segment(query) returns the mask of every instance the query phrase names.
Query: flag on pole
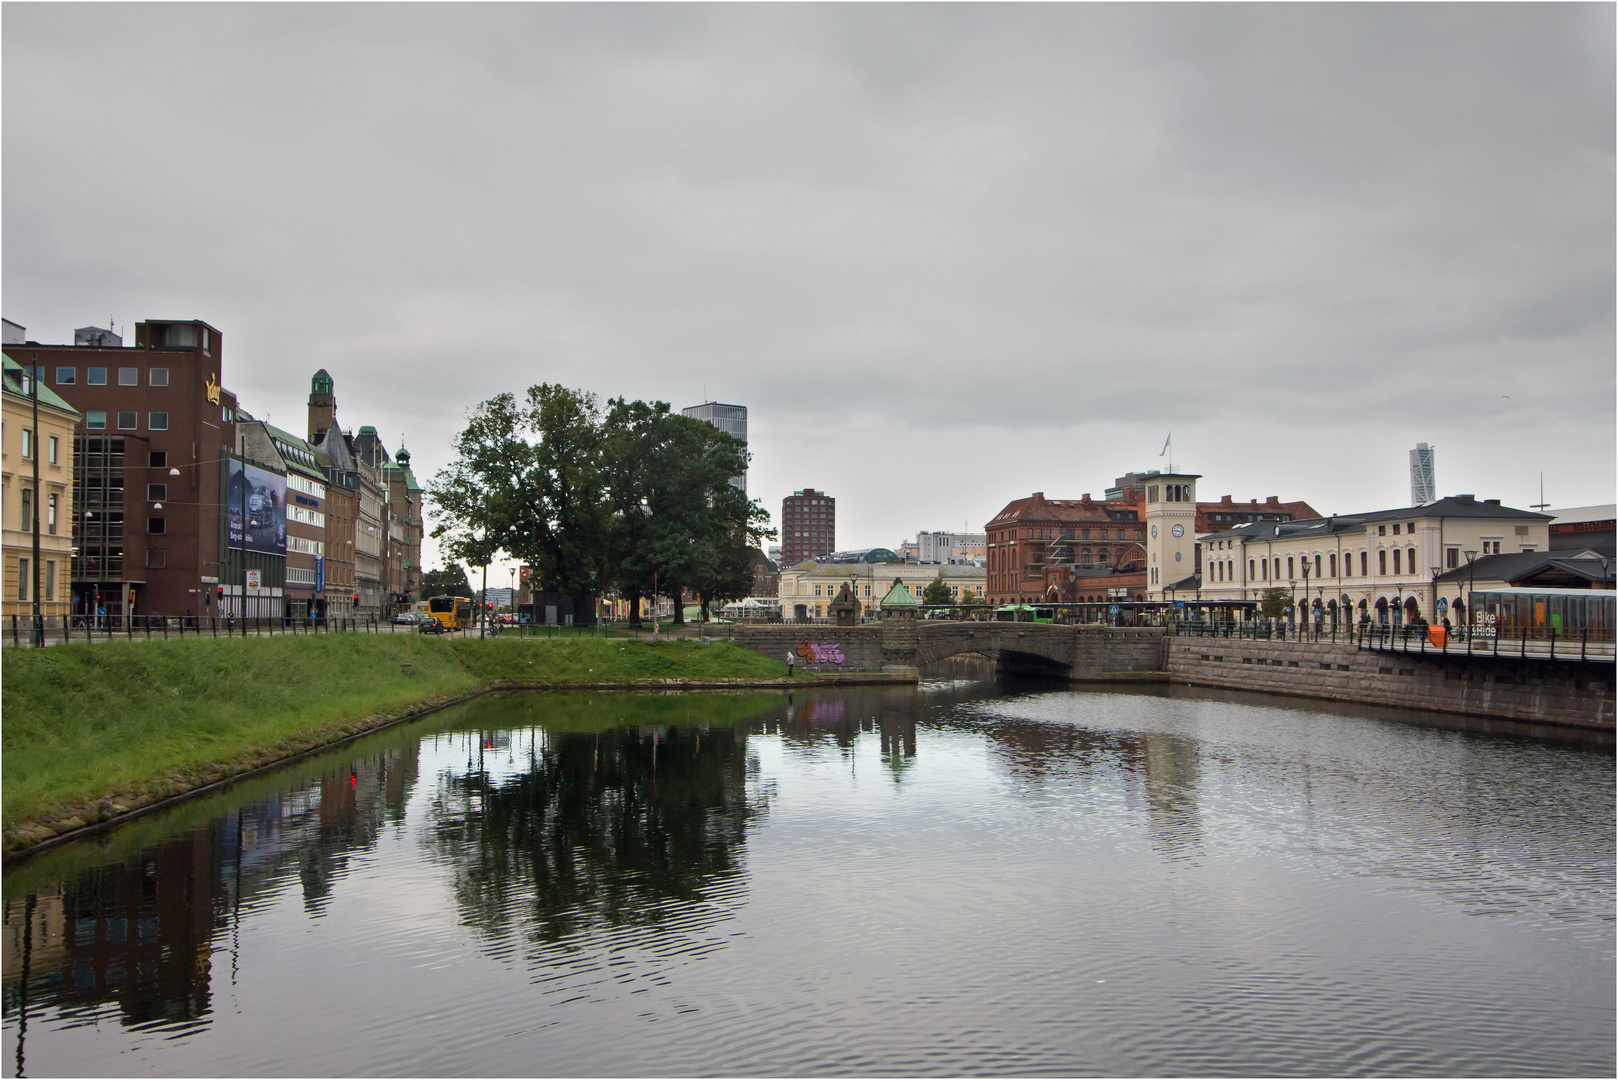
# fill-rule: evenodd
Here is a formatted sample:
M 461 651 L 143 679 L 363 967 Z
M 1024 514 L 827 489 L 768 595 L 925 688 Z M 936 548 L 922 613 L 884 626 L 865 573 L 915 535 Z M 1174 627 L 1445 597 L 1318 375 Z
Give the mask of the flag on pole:
M 1159 456 L 1161 457 L 1165 455 L 1169 448 L 1172 437 L 1172 432 L 1165 441 L 1165 445 Z

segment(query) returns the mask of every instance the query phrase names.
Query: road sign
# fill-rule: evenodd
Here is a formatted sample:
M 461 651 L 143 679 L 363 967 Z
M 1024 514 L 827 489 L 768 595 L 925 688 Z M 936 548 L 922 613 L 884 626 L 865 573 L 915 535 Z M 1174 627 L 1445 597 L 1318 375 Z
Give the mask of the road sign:
M 1109 606 L 1109 615 L 1117 615 L 1119 612 L 1119 606 L 1115 604 Z

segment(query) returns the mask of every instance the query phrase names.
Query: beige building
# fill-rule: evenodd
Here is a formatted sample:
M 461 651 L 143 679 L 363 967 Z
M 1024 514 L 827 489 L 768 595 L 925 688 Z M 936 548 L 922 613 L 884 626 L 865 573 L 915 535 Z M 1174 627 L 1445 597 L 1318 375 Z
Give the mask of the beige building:
M 918 602 L 926 587 L 942 575 L 951 592 L 952 600 L 959 601 L 968 591 L 981 603 L 986 587 L 986 570 L 980 566 L 965 564 L 938 565 L 909 562 L 839 562 L 807 560 L 799 564 L 782 568 L 779 594 L 782 618 L 789 621 L 800 618 L 826 618 L 828 606 L 843 584 L 849 583 L 867 613 L 875 614 L 897 578 Z
M 42 383 L 38 387 L 38 425 L 33 418 L 32 384 L 26 369 L 6 356 L 3 374 L 3 432 L 0 436 L 0 456 L 3 460 L 3 531 L 4 577 L 0 610 L 6 615 L 32 615 L 34 579 L 38 570 L 40 612 L 49 619 L 59 619 L 71 610 L 72 532 L 74 461 L 74 429 L 81 415 Z M 39 525 L 39 566 L 34 565 L 32 518 L 37 509 Z M 39 481 L 36 493 L 34 476 L 37 459 Z
M 1286 588 L 1295 611 L 1328 621 L 1350 608 L 1350 621 L 1393 622 L 1418 616 L 1433 621 L 1453 605 L 1461 589 L 1437 579 L 1467 565 L 1467 553 L 1475 556 L 1548 551 L 1550 516 L 1503 506 L 1499 501 L 1458 494 L 1418 506 L 1353 515 L 1288 522 L 1254 522 L 1199 537 L 1200 576 L 1180 585 L 1171 599 L 1256 602 L 1271 588 Z

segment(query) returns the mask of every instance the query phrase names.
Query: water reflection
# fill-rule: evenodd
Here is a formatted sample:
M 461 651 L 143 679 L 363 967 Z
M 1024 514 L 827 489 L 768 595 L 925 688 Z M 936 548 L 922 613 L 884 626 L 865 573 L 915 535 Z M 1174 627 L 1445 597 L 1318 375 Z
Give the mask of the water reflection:
M 745 730 L 649 726 L 586 734 L 555 734 L 532 728 L 522 733 L 474 734 L 478 755 L 464 772 L 445 771 L 431 801 L 424 843 L 453 874 L 454 892 L 464 918 L 494 941 L 560 942 L 595 927 L 659 924 L 678 917 L 683 934 L 707 929 L 734 901 L 747 825 L 765 810 L 766 798 L 749 792 Z M 515 738 L 521 767 L 499 774 L 488 767 L 483 755 L 511 745 Z
M 68 1027 L 115 1017 L 125 1027 L 189 1031 L 209 1020 L 217 946 L 255 906 L 297 880 L 307 913 L 315 918 L 354 854 L 371 846 L 386 823 L 399 820 L 415 777 L 416 747 L 410 745 L 362 757 L 276 791 L 264 800 L 230 808 L 205 824 L 180 831 L 119 859 L 96 861 L 80 872 L 43 881 L 19 895 L 9 890 L 4 902 L 4 999 L 7 1016 L 17 1021 L 16 1075 L 22 1075 L 29 1010 L 47 1004 Z
M 1086 1074 L 1611 1072 L 1614 857 L 1611 754 L 1163 691 L 1108 694 L 970 681 L 968 671 L 932 671 L 922 686 L 760 696 L 551 695 L 491 698 L 109 835 L 44 856 L 5 877 L 5 1032 L 12 1071 L 206 1073 L 533 1073 L 619 1074 L 1017 1072 Z

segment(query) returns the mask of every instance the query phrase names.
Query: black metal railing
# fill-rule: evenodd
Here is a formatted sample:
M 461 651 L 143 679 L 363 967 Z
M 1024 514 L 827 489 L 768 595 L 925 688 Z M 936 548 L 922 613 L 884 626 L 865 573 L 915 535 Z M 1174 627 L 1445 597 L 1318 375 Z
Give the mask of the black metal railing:
M 10 616 L 3 644 L 13 647 L 54 645 L 75 642 L 92 643 L 113 640 L 145 640 L 187 637 L 231 637 L 363 633 L 385 633 L 407 628 L 393 627 L 373 616 L 340 618 L 279 616 L 257 617 L 129 615 L 90 615 L 32 616 L 14 613 Z

